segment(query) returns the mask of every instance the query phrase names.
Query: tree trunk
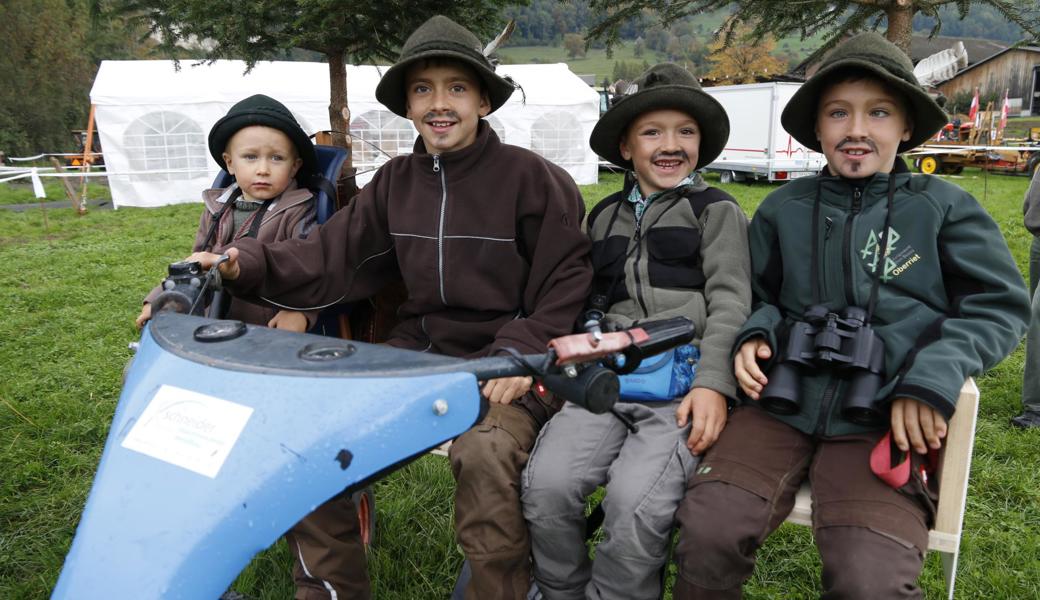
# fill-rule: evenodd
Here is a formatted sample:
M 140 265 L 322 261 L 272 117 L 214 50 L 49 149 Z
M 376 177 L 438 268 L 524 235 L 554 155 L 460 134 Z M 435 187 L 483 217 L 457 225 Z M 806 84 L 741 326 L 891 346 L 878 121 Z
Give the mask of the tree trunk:
M 356 183 L 354 178 L 355 172 L 352 163 L 352 155 L 351 141 L 349 137 L 349 120 L 350 116 L 347 97 L 347 75 L 345 67 L 344 52 L 338 51 L 327 54 L 330 77 L 330 96 L 329 113 L 332 141 L 332 145 L 347 149 L 348 156 L 340 174 L 339 179 L 336 183 L 338 196 L 337 209 L 345 204 L 357 191 Z
M 330 75 L 330 103 L 328 108 L 332 135 L 333 145 L 349 149 L 351 145 L 347 144 L 346 134 L 349 130 L 349 124 L 345 117 L 345 112 L 348 108 L 347 93 L 347 76 L 345 68 L 345 63 L 342 52 L 334 52 L 327 55 Z
M 885 10 L 888 22 L 886 37 L 910 57 L 912 29 L 912 20 L 915 11 L 912 5 L 912 0 L 895 0 Z

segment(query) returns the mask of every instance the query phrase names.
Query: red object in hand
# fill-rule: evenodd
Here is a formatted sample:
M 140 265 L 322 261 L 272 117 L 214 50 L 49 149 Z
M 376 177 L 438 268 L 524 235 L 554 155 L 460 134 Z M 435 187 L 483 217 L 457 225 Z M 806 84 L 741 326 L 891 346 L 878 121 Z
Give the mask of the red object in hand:
M 892 451 L 894 447 L 891 437 L 891 431 L 888 431 L 879 441 L 870 453 L 870 467 L 872 472 L 892 488 L 899 489 L 909 481 L 911 470 L 911 456 L 909 452 L 902 454 L 903 460 L 896 465 L 892 465 Z M 929 449 L 927 462 L 919 466 L 920 475 L 923 482 L 927 484 L 930 473 L 934 473 L 938 463 L 938 451 Z

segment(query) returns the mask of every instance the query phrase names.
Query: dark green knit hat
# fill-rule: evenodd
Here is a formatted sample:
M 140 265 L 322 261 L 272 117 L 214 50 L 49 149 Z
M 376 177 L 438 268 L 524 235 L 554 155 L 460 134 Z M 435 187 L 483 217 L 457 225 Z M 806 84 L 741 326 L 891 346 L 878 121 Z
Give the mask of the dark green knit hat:
M 418 61 L 426 59 L 456 59 L 472 67 L 483 82 L 489 98 L 491 112 L 495 111 L 506 102 L 515 89 L 513 82 L 496 74 L 494 65 L 483 54 L 483 46 L 474 34 L 445 16 L 437 15 L 428 20 L 411 34 L 404 44 L 398 61 L 385 72 L 376 88 L 376 99 L 397 115 L 407 118 L 407 101 L 405 87 L 405 77 L 408 67 Z
M 853 69 L 869 72 L 886 85 L 901 93 L 911 103 L 905 109 L 912 122 L 911 138 L 898 146 L 899 153 L 912 149 L 927 140 L 946 124 L 947 118 L 944 112 L 919 84 L 913 73 L 913 64 L 903 51 L 876 32 L 867 32 L 856 35 L 840 45 L 825 57 L 816 73 L 800 87 L 788 102 L 781 116 L 782 126 L 803 146 L 822 153 L 822 147 L 816 135 L 817 110 L 820 96 L 825 87 L 843 71 Z
M 671 63 L 662 63 L 653 66 L 633 82 L 637 91 L 617 99 L 608 111 L 602 115 L 592 131 L 590 145 L 594 152 L 614 164 L 627 169 L 633 169 L 632 162 L 622 157 L 619 146 L 622 136 L 629 124 L 641 114 L 659 109 L 673 109 L 681 111 L 693 117 L 699 125 L 701 134 L 697 170 L 711 163 L 722 151 L 728 139 L 730 130 L 728 116 L 721 104 L 702 89 L 696 78 L 682 67 Z
M 223 155 L 232 136 L 245 127 L 256 125 L 267 126 L 281 131 L 287 135 L 295 147 L 299 156 L 303 161 L 303 166 L 297 174 L 297 179 L 302 182 L 306 182 L 308 176 L 317 172 L 317 158 L 313 143 L 300 126 L 288 108 L 278 101 L 266 95 L 257 94 L 240 101 L 231 107 L 227 114 L 215 123 L 209 133 L 208 144 L 211 155 L 221 168 L 227 169 Z

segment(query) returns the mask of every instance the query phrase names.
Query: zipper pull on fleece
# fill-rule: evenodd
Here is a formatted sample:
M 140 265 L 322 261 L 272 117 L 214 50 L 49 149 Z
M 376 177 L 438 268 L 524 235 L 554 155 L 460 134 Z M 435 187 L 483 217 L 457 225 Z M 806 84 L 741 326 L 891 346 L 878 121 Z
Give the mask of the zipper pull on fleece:
M 432 155 L 433 161 L 433 172 L 436 173 L 440 172 L 440 170 L 439 155 Z

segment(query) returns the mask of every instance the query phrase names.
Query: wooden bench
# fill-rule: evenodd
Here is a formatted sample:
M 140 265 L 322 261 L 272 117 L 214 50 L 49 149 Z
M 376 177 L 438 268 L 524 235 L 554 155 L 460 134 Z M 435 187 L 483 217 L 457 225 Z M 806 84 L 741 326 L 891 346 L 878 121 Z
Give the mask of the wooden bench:
M 950 421 L 939 468 L 941 487 L 935 525 L 929 533 L 929 550 L 940 552 L 949 600 L 954 598 L 955 580 L 968 486 L 968 482 L 979 403 L 979 391 L 973 379 L 969 377 L 962 388 L 954 417 Z M 795 506 L 786 521 L 797 524 L 811 526 L 812 504 L 809 484 L 805 482 L 797 494 Z
M 929 533 L 928 550 L 940 552 L 949 600 L 953 600 L 956 574 L 966 501 L 969 475 L 979 403 L 979 391 L 974 379 L 968 378 L 961 389 L 955 414 L 950 422 L 939 466 L 941 487 L 935 525 Z M 794 508 L 785 520 L 795 524 L 811 526 L 812 506 L 810 485 L 806 481 L 798 492 Z M 430 452 L 446 456 L 451 442 L 446 443 Z

